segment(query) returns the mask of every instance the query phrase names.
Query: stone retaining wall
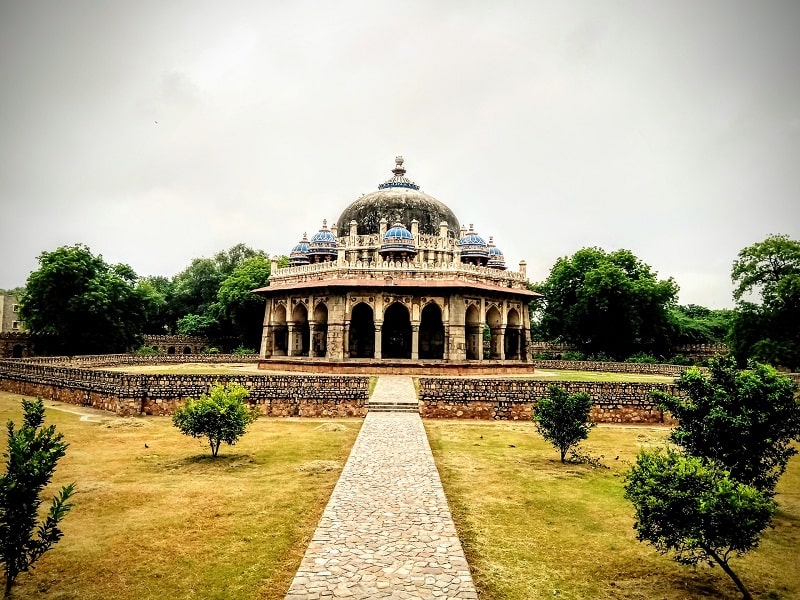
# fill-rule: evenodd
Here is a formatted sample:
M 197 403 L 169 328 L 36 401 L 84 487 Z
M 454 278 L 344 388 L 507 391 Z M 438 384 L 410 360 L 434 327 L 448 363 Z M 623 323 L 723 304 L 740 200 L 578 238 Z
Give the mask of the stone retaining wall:
M 257 406 L 263 414 L 271 416 L 304 416 L 327 417 L 362 416 L 367 413 L 369 377 L 363 376 L 272 375 L 156 374 L 132 374 L 14 360 L 0 360 L 0 389 L 17 394 L 41 397 L 110 411 L 123 416 L 140 415 L 171 415 L 185 398 L 199 396 L 215 384 L 233 381 L 239 383 L 249 390 L 248 401 Z
M 682 365 L 639 363 L 592 361 L 541 360 L 540 360 L 534 360 L 532 364 L 537 369 L 591 371 L 621 373 L 652 374 L 671 376 L 677 377 L 690 367 Z
M 437 378 L 419 377 L 420 412 L 423 417 L 440 418 L 530 420 L 533 406 L 539 398 L 546 397 L 550 385 L 558 385 L 570 393 L 585 392 L 593 399 L 591 414 L 592 421 L 603 423 L 652 423 L 673 425 L 676 421 L 658 407 L 650 397 L 650 391 L 659 390 L 675 395 L 681 394 L 674 384 L 642 383 L 549 381 L 523 379 Z

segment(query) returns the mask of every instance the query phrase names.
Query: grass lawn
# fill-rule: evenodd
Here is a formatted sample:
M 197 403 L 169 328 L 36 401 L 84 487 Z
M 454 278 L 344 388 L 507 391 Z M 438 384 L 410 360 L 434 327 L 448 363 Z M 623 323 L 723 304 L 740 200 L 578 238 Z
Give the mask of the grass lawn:
M 531 423 L 426 420 L 425 425 L 453 515 L 482 600 L 581 599 L 635 598 L 640 599 L 740 598 L 737 589 L 720 568 L 701 567 L 696 570 L 682 566 L 635 539 L 632 508 L 623 496 L 622 477 L 641 446 L 662 444 L 669 430 L 641 427 L 596 427 L 582 446 L 582 451 L 601 459 L 609 469 L 560 463 L 557 450 L 542 440 Z M 800 598 L 800 572 L 797 553 L 800 546 L 800 458 L 794 457 L 779 486 L 779 510 L 772 529 L 767 531 L 758 550 L 730 562 L 756 598 L 784 599 Z
M 614 382 L 636 382 L 659 383 L 672 383 L 676 377 L 670 376 L 634 373 L 620 373 L 589 371 L 563 370 L 548 370 L 536 369 L 532 375 L 525 377 L 536 379 L 549 379 L 561 381 L 596 382 L 601 382 L 605 381 Z
M 32 573 L 19 575 L 13 598 L 60 600 L 221 599 L 283 598 L 360 428 L 361 419 L 338 419 L 334 421 L 259 418 L 236 446 L 222 446 L 218 459 L 211 459 L 207 443 L 181 435 L 168 418 L 154 417 L 121 419 L 107 413 L 46 401 L 46 425 L 55 423 L 70 445 L 57 470 L 48 498 L 63 484 L 74 480 L 78 485 L 73 508 L 63 522 L 64 538 L 40 559 Z M 0 392 L 0 422 L 21 423 L 21 397 Z M 67 410 L 92 413 L 89 421 Z M 0 450 L 5 451 L 6 435 L 1 436 Z

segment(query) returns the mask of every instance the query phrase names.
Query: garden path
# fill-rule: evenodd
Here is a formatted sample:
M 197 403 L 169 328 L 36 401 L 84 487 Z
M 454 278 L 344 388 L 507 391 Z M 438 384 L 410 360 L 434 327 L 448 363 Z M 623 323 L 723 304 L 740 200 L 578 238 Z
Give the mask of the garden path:
M 376 599 L 397 598 L 477 599 L 477 594 L 458 538 L 419 414 L 392 412 L 370 412 L 366 417 L 350 455 L 289 590 L 285 600 L 314 600 L 328 598 Z M 370 402 L 410 402 L 417 396 L 410 376 L 380 376 Z

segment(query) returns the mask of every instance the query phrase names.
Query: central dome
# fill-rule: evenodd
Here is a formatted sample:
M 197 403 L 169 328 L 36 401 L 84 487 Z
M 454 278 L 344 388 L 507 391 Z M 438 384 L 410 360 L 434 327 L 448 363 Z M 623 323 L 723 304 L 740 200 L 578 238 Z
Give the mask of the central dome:
M 439 226 L 442 221 L 446 222 L 451 235 L 458 235 L 459 222 L 454 213 L 446 205 L 429 195 L 419 191 L 419 186 L 405 177 L 406 170 L 403 166 L 403 156 L 399 156 L 395 158 L 396 166 L 392 171 L 394 176 L 381 185 L 377 191 L 364 195 L 349 205 L 341 214 L 337 222 L 339 233 L 349 232 L 350 221 L 356 220 L 359 235 L 371 234 L 379 232 L 381 218 L 391 223 L 396 220 L 408 225 L 414 220 L 419 221 L 419 230 L 420 234 L 439 235 Z

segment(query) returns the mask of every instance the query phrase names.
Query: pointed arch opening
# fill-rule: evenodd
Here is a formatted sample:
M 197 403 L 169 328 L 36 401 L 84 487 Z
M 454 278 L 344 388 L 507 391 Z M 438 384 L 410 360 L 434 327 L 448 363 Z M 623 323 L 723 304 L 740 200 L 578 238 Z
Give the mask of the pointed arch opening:
M 385 310 L 381 334 L 381 354 L 382 358 L 405 359 L 411 357 L 411 340 L 412 336 L 409 310 L 402 304 L 396 301 Z
M 479 310 L 475 304 L 471 304 L 467 309 L 465 317 L 465 323 L 466 329 L 465 333 L 466 341 L 466 356 L 467 360 L 480 360 L 483 341 L 483 334 Z
M 290 327 L 290 338 L 289 342 L 292 356 L 308 356 L 310 345 L 310 331 L 308 319 L 308 310 L 304 304 L 298 303 L 292 312 L 292 327 Z
M 421 315 L 419 338 L 419 346 L 418 353 L 420 359 L 435 359 L 439 360 L 443 359 L 444 353 L 444 326 L 442 320 L 442 312 L 439 306 L 434 302 L 430 302 L 423 309 Z
M 349 326 L 348 340 L 349 356 L 352 358 L 373 358 L 375 347 L 375 330 L 373 310 L 370 306 L 364 303 L 359 303 L 353 309 L 351 313 L 351 318 Z
M 273 355 L 286 356 L 288 348 L 288 331 L 286 315 L 286 307 L 282 304 L 278 304 L 273 311 L 272 325 L 273 345 Z
M 321 302 L 315 308 L 313 316 L 313 328 L 311 344 L 312 356 L 321 357 L 325 357 L 327 352 L 328 309 L 325 303 Z
M 517 359 L 521 358 L 522 352 L 521 346 L 522 332 L 520 322 L 520 316 L 518 310 L 511 308 L 507 315 L 507 324 L 505 334 L 505 359 Z

